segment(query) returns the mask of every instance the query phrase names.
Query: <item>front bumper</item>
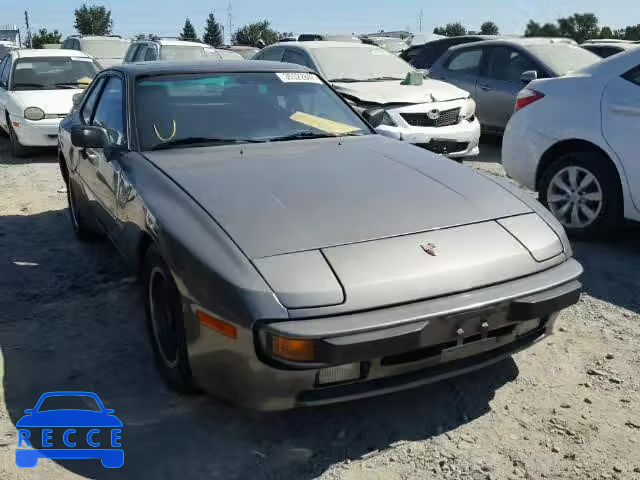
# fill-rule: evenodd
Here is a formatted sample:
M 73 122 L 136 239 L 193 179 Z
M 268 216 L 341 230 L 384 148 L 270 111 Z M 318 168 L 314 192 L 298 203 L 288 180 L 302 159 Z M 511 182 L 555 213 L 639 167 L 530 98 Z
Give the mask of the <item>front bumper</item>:
M 249 408 L 264 410 L 274 410 L 341 402 L 415 387 L 478 369 L 501 360 L 551 334 L 558 312 L 578 301 L 581 289 L 578 279 L 583 270 L 575 260 L 569 260 L 558 266 L 526 278 L 461 294 L 379 310 L 319 319 L 289 321 L 255 325 L 253 335 L 239 335 L 235 346 L 232 340 L 222 340 L 212 332 L 206 332 L 208 339 L 200 338 L 190 350 L 190 358 L 195 379 L 205 389 L 214 391 Z M 317 340 L 317 364 L 307 365 L 276 360 L 268 353 L 269 335 Z M 329 366 L 360 362 L 361 378 L 349 382 L 328 385 L 320 384 L 319 374 Z
M 432 109 L 439 109 L 443 111 L 458 108 L 462 111 L 468 107 L 464 101 L 457 101 L 450 104 L 440 103 L 415 105 L 387 110 L 387 114 L 397 126 L 382 125 L 375 130 L 382 135 L 407 142 L 437 153 L 445 155 L 451 158 L 459 158 L 475 156 L 479 155 L 479 142 L 481 131 L 479 120 L 470 112 L 465 112 L 465 116 L 460 118 L 457 124 L 439 127 L 431 126 L 418 126 L 409 124 L 402 114 L 421 114 Z
M 11 120 L 14 131 L 21 145 L 35 147 L 55 147 L 58 143 L 58 131 L 61 118 L 49 119 L 45 119 L 37 121 L 32 121 L 19 117 L 11 116 Z

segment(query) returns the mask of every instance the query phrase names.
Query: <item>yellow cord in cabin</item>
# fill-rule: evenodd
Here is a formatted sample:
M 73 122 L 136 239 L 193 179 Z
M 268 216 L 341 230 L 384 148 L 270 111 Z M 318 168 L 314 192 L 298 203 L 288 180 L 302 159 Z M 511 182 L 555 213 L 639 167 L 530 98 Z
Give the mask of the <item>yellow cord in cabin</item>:
M 177 129 L 175 120 L 172 120 L 172 131 L 169 137 L 165 138 L 161 136 L 156 125 L 154 123 L 153 127 L 155 134 L 160 141 L 166 142 L 172 140 L 175 136 L 177 132 Z

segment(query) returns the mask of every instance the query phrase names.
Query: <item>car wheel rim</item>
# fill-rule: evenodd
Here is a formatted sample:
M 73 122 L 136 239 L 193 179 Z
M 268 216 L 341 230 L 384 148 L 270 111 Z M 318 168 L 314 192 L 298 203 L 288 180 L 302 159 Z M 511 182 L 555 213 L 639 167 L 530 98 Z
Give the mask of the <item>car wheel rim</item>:
M 570 166 L 561 170 L 552 178 L 547 191 L 547 203 L 551 212 L 565 227 L 573 229 L 583 229 L 594 223 L 601 213 L 603 206 L 603 190 L 596 176 L 586 169 L 578 166 Z
M 172 296 L 170 289 L 170 284 L 161 268 L 155 266 L 150 273 L 149 286 L 149 300 L 151 323 L 154 336 L 159 352 L 163 360 L 168 367 L 172 368 L 176 366 L 178 362 L 178 351 L 177 318 L 175 310 L 171 303 Z

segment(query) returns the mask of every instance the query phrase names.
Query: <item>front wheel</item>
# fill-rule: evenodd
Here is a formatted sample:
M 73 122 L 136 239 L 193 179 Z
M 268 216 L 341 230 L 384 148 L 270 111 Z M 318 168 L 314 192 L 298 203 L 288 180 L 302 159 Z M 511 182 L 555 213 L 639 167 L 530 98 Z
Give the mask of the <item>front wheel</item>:
M 145 258 L 144 280 L 146 317 L 147 329 L 157 368 L 166 382 L 172 389 L 181 393 L 195 393 L 197 389 L 192 380 L 192 376 L 187 354 L 186 337 L 180 295 L 169 269 L 156 246 L 150 246 Z
M 590 151 L 580 151 L 563 155 L 551 163 L 542 176 L 539 192 L 541 201 L 561 223 L 569 234 L 575 237 L 589 238 L 597 235 L 618 225 L 622 217 L 622 196 L 619 178 L 612 164 L 604 155 Z
M 17 158 L 21 158 L 27 156 L 28 152 L 27 147 L 23 146 L 20 142 L 8 118 L 8 123 L 10 142 L 12 155 Z

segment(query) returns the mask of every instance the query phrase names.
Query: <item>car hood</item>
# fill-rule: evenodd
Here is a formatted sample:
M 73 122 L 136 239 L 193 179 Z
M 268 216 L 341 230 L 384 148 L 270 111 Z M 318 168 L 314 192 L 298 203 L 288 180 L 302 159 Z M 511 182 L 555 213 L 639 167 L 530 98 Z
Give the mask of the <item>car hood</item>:
M 459 99 L 468 98 L 469 93 L 451 84 L 436 80 L 425 79 L 422 85 L 402 85 L 400 81 L 363 82 L 349 83 L 332 83 L 333 87 L 343 95 L 355 98 L 362 102 L 367 102 L 380 104 L 401 103 L 426 103 L 447 101 Z
M 104 69 L 122 64 L 123 62 L 123 58 L 101 57 L 94 57 L 100 66 Z
M 40 108 L 47 114 L 68 114 L 71 110 L 73 106 L 73 96 L 83 91 L 83 89 L 59 89 L 55 90 L 41 90 L 13 91 L 11 94 L 20 108 L 23 109 L 30 107 L 36 107 Z
M 530 207 L 500 186 L 470 169 L 445 158 L 410 145 L 376 135 L 338 139 L 326 139 L 169 150 L 146 153 L 147 158 L 172 178 L 219 223 L 248 257 L 253 259 L 392 237 L 462 225 L 531 212 Z
M 95 411 L 79 410 L 51 410 L 23 416 L 16 424 L 17 427 L 119 427 L 123 425 L 121 421 L 115 416 Z

